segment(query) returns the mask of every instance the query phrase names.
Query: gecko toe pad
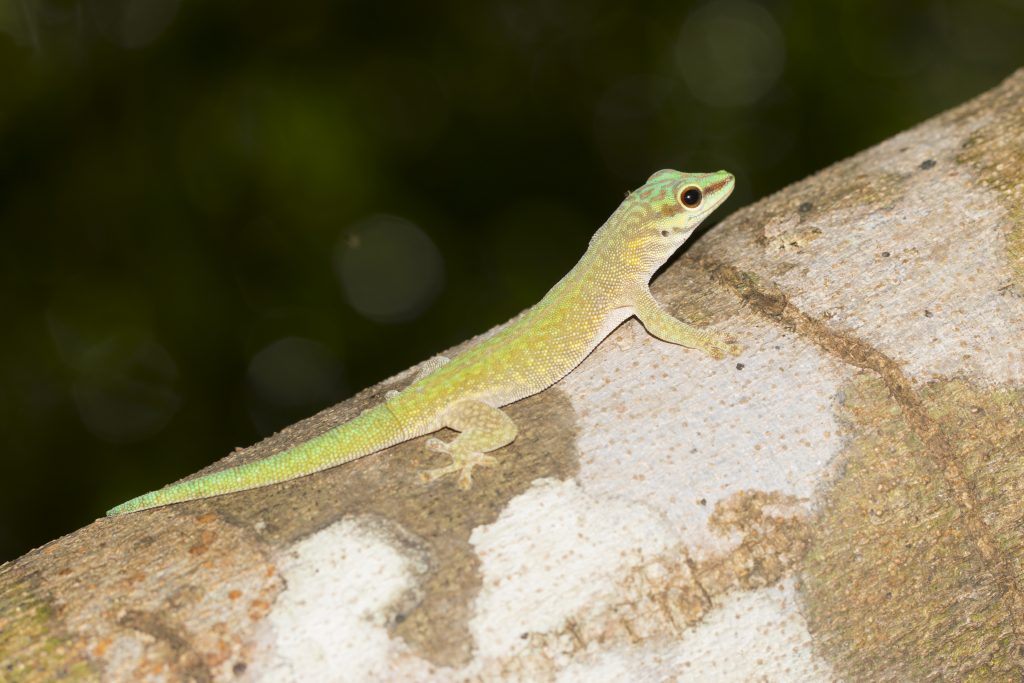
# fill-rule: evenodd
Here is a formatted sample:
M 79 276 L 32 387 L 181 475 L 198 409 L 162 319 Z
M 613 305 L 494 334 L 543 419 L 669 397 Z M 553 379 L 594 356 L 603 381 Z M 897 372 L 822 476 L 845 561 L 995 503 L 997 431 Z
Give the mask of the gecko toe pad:
M 499 463 L 495 457 L 481 453 L 471 452 L 460 454 L 452 454 L 452 462 L 446 466 L 425 471 L 421 475 L 421 479 L 425 482 L 433 481 L 450 474 L 458 473 L 457 487 L 462 490 L 469 490 L 472 486 L 472 471 L 475 466 L 495 466 Z

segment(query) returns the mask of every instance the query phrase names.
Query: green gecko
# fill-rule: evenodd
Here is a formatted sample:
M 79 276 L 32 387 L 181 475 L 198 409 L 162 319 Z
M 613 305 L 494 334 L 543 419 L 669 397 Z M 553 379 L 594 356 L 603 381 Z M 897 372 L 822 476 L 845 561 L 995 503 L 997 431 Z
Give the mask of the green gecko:
M 690 325 L 671 316 L 653 299 L 648 281 L 705 218 L 732 193 L 735 178 L 727 172 L 693 173 L 663 170 L 653 174 L 643 186 L 628 196 L 592 238 L 583 258 L 537 304 L 493 336 L 451 359 L 439 357 L 425 364 L 417 378 L 401 392 L 388 392 L 384 402 L 324 434 L 267 458 L 177 483 L 125 502 L 106 513 L 113 515 L 255 488 L 289 480 L 370 455 L 388 447 L 448 427 L 460 433 L 447 443 L 433 437 L 426 442 L 427 449 L 451 456 L 450 465 L 423 473 L 425 481 L 458 472 L 458 485 L 463 490 L 470 488 L 473 468 L 498 463 L 489 453 L 514 441 L 518 429 L 501 407 L 542 391 L 568 374 L 613 330 L 632 315 L 637 317 L 651 335 L 668 342 L 702 350 L 719 359 L 739 348 L 719 335 Z

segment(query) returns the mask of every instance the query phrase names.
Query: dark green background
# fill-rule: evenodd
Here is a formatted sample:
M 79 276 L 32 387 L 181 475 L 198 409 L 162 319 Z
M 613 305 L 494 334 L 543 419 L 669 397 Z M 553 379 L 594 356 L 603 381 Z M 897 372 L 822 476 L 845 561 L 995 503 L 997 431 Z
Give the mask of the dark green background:
M 0 561 L 88 523 L 116 502 L 162 485 L 505 319 L 534 302 L 577 260 L 590 236 L 624 194 L 661 167 L 734 171 L 740 183 L 724 214 L 998 84 L 1024 61 L 1024 0 L 864 2 L 579 2 L 257 3 L 93 0 L 0 0 L 0 516 Z M 386 300 L 353 305 L 379 293 Z

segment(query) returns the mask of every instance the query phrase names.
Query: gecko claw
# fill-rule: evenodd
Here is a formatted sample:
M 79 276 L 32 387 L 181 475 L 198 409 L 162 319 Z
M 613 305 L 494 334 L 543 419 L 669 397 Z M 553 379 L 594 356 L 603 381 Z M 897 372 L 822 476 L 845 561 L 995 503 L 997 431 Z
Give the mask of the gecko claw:
M 428 450 L 435 452 L 448 454 L 450 451 L 447 443 L 435 437 L 426 439 L 425 446 Z
M 702 340 L 698 348 L 704 351 L 715 360 L 722 360 L 728 355 L 735 356 L 740 354 L 743 347 L 735 342 L 730 336 L 729 338 L 712 333 L 707 333 L 707 338 Z
M 469 490 L 472 486 L 472 471 L 475 466 L 495 466 L 499 463 L 495 457 L 480 453 L 469 453 L 458 455 L 452 455 L 452 462 L 446 466 L 425 471 L 420 474 L 422 482 L 431 482 L 450 474 L 458 473 L 457 487 L 461 490 Z

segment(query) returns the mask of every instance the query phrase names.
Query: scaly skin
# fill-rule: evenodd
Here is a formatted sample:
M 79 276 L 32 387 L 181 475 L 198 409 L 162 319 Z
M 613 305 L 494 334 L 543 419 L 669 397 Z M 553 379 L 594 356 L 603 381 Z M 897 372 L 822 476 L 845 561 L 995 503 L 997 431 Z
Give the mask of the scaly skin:
M 244 490 L 289 480 L 375 453 L 389 446 L 448 427 L 460 433 L 449 443 L 428 439 L 427 448 L 451 455 L 452 465 L 425 473 L 426 480 L 458 472 L 460 488 L 469 489 L 473 467 L 497 463 L 488 453 L 509 444 L 516 437 L 516 427 L 500 407 L 544 390 L 573 370 L 605 336 L 630 316 L 636 316 L 650 333 L 665 341 L 702 350 L 719 359 L 739 349 L 716 334 L 675 319 L 659 306 L 648 289 L 652 274 L 678 249 L 705 217 L 730 195 L 735 181 L 728 172 L 696 174 L 665 170 L 654 173 L 642 187 L 630 194 L 594 236 L 583 258 L 539 303 L 499 333 L 452 359 L 435 358 L 406 390 L 390 393 L 384 403 L 313 439 L 265 459 L 184 481 L 133 499 L 107 512 L 111 515 Z

